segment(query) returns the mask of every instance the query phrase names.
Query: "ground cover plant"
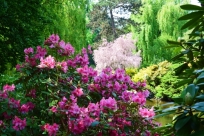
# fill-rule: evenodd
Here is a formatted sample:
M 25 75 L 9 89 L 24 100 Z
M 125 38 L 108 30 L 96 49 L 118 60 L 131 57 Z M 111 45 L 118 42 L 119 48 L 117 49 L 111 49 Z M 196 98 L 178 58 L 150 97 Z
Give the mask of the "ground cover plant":
M 128 75 L 126 75 L 124 70 L 120 69 L 113 71 L 109 68 L 103 69 L 101 73 L 97 73 L 94 69 L 88 66 L 88 53 L 92 50 L 83 48 L 80 54 L 74 54 L 74 48 L 69 44 L 60 39 L 58 35 L 53 34 L 45 41 L 43 46 L 38 46 L 35 48 L 27 48 L 24 50 L 25 56 L 25 61 L 16 66 L 16 70 L 20 73 L 20 77 L 13 83 L 3 85 L 0 92 L 0 135 L 11 136 L 15 135 L 20 136 L 25 136 L 28 134 L 32 136 L 41 135 L 58 136 L 77 135 L 98 135 L 96 136 L 108 135 L 112 136 L 151 135 L 158 136 L 157 132 L 152 133 L 152 130 L 158 126 L 158 123 L 154 123 L 152 118 L 155 114 L 153 108 L 148 108 L 144 106 L 149 93 L 149 91 L 145 89 L 145 82 L 133 82 Z

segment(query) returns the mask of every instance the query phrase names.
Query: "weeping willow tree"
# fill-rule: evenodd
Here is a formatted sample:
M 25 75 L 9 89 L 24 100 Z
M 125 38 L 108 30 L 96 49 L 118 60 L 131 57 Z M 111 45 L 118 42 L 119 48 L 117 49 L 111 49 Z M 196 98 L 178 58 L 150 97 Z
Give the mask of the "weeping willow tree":
M 50 5 L 52 8 L 53 12 L 53 16 L 55 16 L 55 18 L 53 26 L 49 28 L 49 33 L 57 33 L 63 40 L 64 38 L 66 42 L 70 42 L 75 48 L 76 51 L 79 51 L 81 48 L 86 46 L 86 13 L 88 9 L 89 4 L 89 0 L 59 0 L 61 1 L 56 1 L 52 3 L 50 3 Z
M 139 50 L 141 50 L 142 54 L 143 64 L 141 65 L 146 66 L 151 64 L 155 64 L 162 61 L 166 60 L 170 60 L 174 55 L 180 51 L 180 49 L 175 50 L 171 50 L 164 47 L 167 45 L 167 39 L 171 40 L 175 40 L 182 36 L 184 31 L 181 31 L 181 26 L 185 23 L 177 20 L 179 17 L 185 14 L 185 11 L 184 11 L 180 9 L 180 5 L 188 2 L 188 0 L 142 0 L 142 5 L 143 5 L 140 9 L 140 13 L 131 17 L 135 22 L 140 24 L 139 27 L 132 26 L 132 30 L 136 37 L 138 41 L 137 44 Z

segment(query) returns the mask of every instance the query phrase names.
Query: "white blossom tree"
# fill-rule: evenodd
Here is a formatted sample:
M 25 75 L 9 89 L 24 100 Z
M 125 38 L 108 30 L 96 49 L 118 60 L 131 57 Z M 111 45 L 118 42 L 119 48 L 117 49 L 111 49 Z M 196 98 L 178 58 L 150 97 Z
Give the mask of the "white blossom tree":
M 140 51 L 138 52 L 136 52 L 136 44 L 135 46 L 136 41 L 132 39 L 132 35 L 133 34 L 129 33 L 125 35 L 122 35 L 114 41 L 112 42 L 107 42 L 107 40 L 103 40 L 102 44 L 100 45 L 99 45 L 98 49 L 94 50 L 93 53 L 94 60 L 96 64 L 96 70 L 100 72 L 103 69 L 107 67 L 110 67 L 115 70 L 115 69 L 120 68 L 124 69 L 128 67 L 139 67 L 141 62 Z

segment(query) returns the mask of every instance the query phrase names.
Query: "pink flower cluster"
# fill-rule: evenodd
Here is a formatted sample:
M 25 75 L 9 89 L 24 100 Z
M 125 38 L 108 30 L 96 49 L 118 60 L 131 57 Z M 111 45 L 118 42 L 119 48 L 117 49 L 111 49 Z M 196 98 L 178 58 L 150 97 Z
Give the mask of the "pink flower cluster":
M 66 73 L 68 69 L 67 62 L 63 61 L 61 62 L 57 62 L 56 67 L 57 67 L 65 73 Z
M 117 103 L 115 99 L 110 97 L 108 99 L 104 99 L 104 97 L 103 97 L 100 102 L 100 107 L 102 111 L 106 108 L 110 109 L 114 111 L 118 110 L 117 109 Z
M 88 83 L 89 79 L 96 76 L 97 75 L 97 71 L 93 70 L 93 68 L 89 67 L 87 65 L 81 68 L 77 68 L 77 72 L 81 75 L 81 81 L 84 83 Z
M 56 136 L 56 134 L 59 129 L 59 125 L 55 123 L 52 125 L 51 125 L 47 123 L 48 124 L 43 125 L 42 128 L 44 130 L 48 132 L 49 136 Z
M 57 35 L 53 34 L 46 40 L 45 40 L 44 44 L 47 45 L 51 46 L 50 47 L 50 48 L 54 48 L 59 41 L 60 39 L 61 38 Z
M 154 112 L 153 108 L 149 109 L 140 107 L 139 109 L 139 113 L 142 117 L 146 118 L 150 118 L 154 116 L 155 116 L 155 112 Z
M 52 34 L 44 43 L 49 46 L 45 48 L 58 52 L 55 56 L 47 55 L 47 50 L 38 46 L 36 51 L 32 48 L 28 48 L 24 50 L 25 54 L 25 63 L 18 65 L 18 71 L 22 72 L 24 77 L 26 77 L 25 70 L 30 70 L 32 74 L 36 74 L 35 76 L 29 75 L 29 85 L 30 90 L 25 90 L 25 96 L 27 96 L 26 100 L 36 101 L 34 103 L 30 102 L 25 102 L 22 100 L 23 104 L 18 100 L 9 97 L 9 93 L 12 93 L 15 88 L 14 84 L 10 86 L 4 86 L 3 91 L 0 91 L 0 98 L 4 99 L 8 99 L 9 109 L 17 111 L 16 113 L 23 116 L 27 115 L 27 119 L 35 114 L 34 112 L 28 112 L 35 108 L 39 108 L 35 111 L 41 111 L 40 106 L 33 104 L 41 103 L 42 96 L 46 96 L 46 102 L 42 104 L 44 109 L 50 109 L 46 112 L 51 113 L 52 118 L 43 116 L 44 117 L 38 116 L 38 120 L 44 119 L 47 124 L 42 126 L 42 130 L 48 132 L 49 136 L 57 135 L 57 131 L 66 131 L 74 135 L 86 134 L 93 129 L 98 135 L 102 135 L 102 131 L 104 127 L 108 127 L 105 135 L 120 136 L 134 135 L 135 131 L 129 132 L 126 131 L 126 127 L 138 127 L 139 125 L 150 126 L 153 124 L 149 120 L 145 120 L 146 122 L 131 120 L 137 118 L 141 119 L 153 117 L 155 113 L 152 109 L 143 108 L 150 91 L 144 90 L 146 83 L 144 82 L 133 82 L 130 77 L 126 75 L 124 70 L 118 69 L 113 72 L 111 68 L 107 68 L 98 73 L 92 68 L 88 66 L 89 63 L 87 49 L 83 48 L 81 53 L 74 56 L 74 49 L 70 44 L 60 40 L 59 36 Z M 26 124 L 26 119 L 22 120 L 16 116 L 13 123 L 16 128 L 24 129 L 25 125 L 21 126 L 15 122 L 20 122 Z M 14 115 L 9 116 L 6 112 L 3 116 L 6 119 L 12 119 Z M 36 78 L 42 78 L 42 81 L 35 82 Z M 135 106 L 135 110 L 131 111 L 131 106 Z M 141 129 L 143 134 L 146 131 Z M 88 52 L 92 52 L 89 47 Z M 34 81 L 35 86 L 31 86 Z M 43 90 L 44 91 L 37 91 L 35 90 Z M 50 125 L 51 122 L 55 124 Z
M 21 119 L 16 116 L 15 117 L 12 122 L 13 126 L 13 129 L 17 131 L 22 130 L 25 128 L 26 124 L 26 119 L 21 120 Z
M 124 101 L 129 102 L 133 102 L 137 103 L 141 105 L 144 105 L 146 103 L 146 99 L 149 95 L 149 91 L 147 90 L 146 90 L 142 92 L 127 91 L 122 92 L 122 96 L 121 97 Z
M 64 41 L 60 41 L 59 44 L 60 49 L 58 51 L 59 54 L 63 56 L 69 56 L 73 54 L 74 54 L 74 49 L 71 44 L 67 43 L 67 45 Z
M 53 57 L 50 55 L 44 59 L 42 57 L 40 60 L 40 65 L 36 66 L 39 68 L 46 68 L 53 69 L 55 66 L 55 61 L 54 57 Z

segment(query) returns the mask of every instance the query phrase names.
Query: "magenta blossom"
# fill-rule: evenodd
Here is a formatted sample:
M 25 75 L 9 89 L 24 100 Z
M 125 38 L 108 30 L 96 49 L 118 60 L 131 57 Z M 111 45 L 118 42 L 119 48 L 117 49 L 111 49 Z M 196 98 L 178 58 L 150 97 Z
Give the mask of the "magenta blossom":
M 21 119 L 16 116 L 15 117 L 12 122 L 13 126 L 13 129 L 17 131 L 22 130 L 25 128 L 26 124 L 26 119 L 21 120 Z
M 10 85 L 7 84 L 3 86 L 3 90 L 4 92 L 9 91 L 14 91 L 15 87 L 15 85 L 14 84 Z
M 53 57 L 50 55 L 44 59 L 42 58 L 41 57 L 40 62 L 41 60 L 40 65 L 36 66 L 39 68 L 46 68 L 53 69 L 55 66 L 55 61 L 54 57 Z
M 43 129 L 44 130 L 48 132 L 49 136 L 56 136 L 56 132 L 57 133 L 59 129 L 59 125 L 55 123 L 53 125 L 47 124 L 46 124 L 42 127 Z
M 155 114 L 153 108 L 153 107 L 150 109 L 140 107 L 139 109 L 139 113 L 142 117 L 146 118 L 150 118 L 154 116 L 155 116 Z

